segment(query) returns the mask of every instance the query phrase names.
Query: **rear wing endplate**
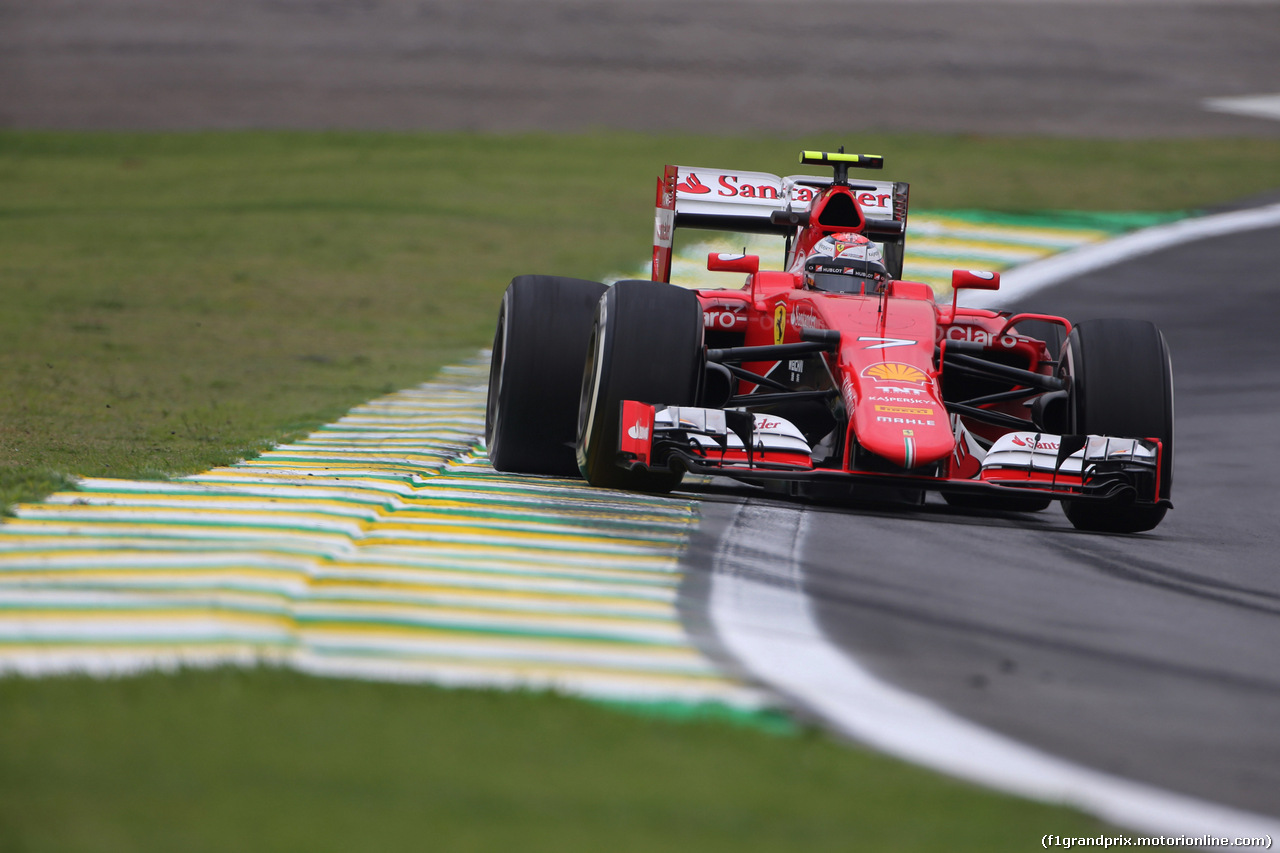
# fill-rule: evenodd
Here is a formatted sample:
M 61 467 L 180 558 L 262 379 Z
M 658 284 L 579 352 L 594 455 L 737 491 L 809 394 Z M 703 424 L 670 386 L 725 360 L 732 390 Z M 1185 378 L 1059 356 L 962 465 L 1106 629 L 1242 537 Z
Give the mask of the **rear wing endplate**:
M 772 222 L 774 211 L 805 211 L 821 190 L 831 185 L 832 178 L 803 175 L 782 177 L 768 173 L 667 165 L 657 185 L 652 271 L 653 281 L 669 282 L 674 234 L 679 227 L 754 234 L 770 234 L 786 237 L 794 236 L 799 229 L 793 224 Z M 866 218 L 900 221 L 905 233 L 909 185 L 905 182 L 866 180 L 857 179 L 849 184 Z

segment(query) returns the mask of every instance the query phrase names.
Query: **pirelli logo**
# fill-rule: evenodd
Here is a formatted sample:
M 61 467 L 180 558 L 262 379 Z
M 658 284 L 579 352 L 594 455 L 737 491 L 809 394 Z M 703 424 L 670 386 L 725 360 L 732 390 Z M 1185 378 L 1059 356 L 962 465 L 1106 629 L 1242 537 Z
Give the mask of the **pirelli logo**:
M 874 410 L 879 413 L 914 415 L 930 415 L 934 414 L 934 410 L 929 407 L 875 405 Z

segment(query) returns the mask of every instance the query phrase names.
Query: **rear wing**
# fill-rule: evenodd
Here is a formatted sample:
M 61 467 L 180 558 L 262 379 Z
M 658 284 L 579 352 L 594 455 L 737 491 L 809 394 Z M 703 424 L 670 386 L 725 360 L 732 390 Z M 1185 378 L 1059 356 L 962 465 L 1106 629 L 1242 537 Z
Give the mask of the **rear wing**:
M 672 249 L 676 228 L 687 228 L 794 237 L 799 227 L 790 221 L 775 221 L 774 213 L 790 210 L 805 211 L 820 191 L 833 183 L 831 178 L 802 175 L 781 177 L 768 173 L 667 165 L 657 185 L 652 270 L 652 280 L 666 282 L 670 279 Z M 858 180 L 849 184 L 866 218 L 899 221 L 905 234 L 909 186 L 906 182 Z M 900 236 L 890 242 L 902 242 Z

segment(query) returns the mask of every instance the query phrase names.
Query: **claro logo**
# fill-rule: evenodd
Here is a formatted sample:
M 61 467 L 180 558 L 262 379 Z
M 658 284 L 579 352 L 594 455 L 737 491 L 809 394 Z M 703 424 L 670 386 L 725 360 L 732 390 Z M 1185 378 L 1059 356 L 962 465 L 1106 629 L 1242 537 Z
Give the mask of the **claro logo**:
M 704 327 L 710 329 L 725 329 L 730 330 L 746 327 L 746 316 L 742 312 L 729 309 L 712 309 L 704 312 Z
M 1013 348 L 1017 342 L 1015 338 L 1009 335 L 1004 335 L 997 337 L 991 333 L 977 326 L 969 325 L 954 325 L 947 329 L 945 336 L 948 340 L 965 341 L 981 344 L 985 347 L 990 347 L 998 345 L 1004 348 Z

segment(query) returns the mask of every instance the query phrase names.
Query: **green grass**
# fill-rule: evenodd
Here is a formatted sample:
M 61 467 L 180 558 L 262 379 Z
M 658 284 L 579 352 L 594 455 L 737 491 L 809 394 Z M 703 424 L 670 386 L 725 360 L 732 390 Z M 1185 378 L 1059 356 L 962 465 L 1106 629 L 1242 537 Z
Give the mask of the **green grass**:
M 1097 142 L 911 136 L 790 139 L 653 137 L 631 134 L 548 136 L 239 133 L 219 134 L 87 134 L 0 132 L 0 456 L 0 505 L 36 499 L 74 475 L 140 478 L 193 472 L 241 458 L 328 421 L 373 396 L 424 381 L 442 364 L 469 355 L 489 340 L 500 294 L 513 275 L 531 271 L 590 277 L 637 269 L 650 252 L 653 184 L 663 164 L 726 165 L 786 174 L 804 171 L 795 161 L 801 147 L 848 147 L 887 155 L 885 176 L 912 181 L 914 209 L 1161 211 L 1197 208 L 1280 186 L 1280 155 L 1271 141 Z
M 629 715 L 552 695 L 492 693 L 320 679 L 277 671 L 214 670 L 94 682 L 75 678 L 0 680 L 0 848 L 11 853 L 139 851 L 548 851 L 736 851 L 1026 851 L 1037 847 L 1042 834 L 1099 835 L 1101 825 L 1063 809 L 1022 802 L 948 780 L 808 731 L 784 738 L 714 721 L 679 722 Z
M 1269 141 L 1085 142 L 916 136 L 832 139 L 342 134 L 75 134 L 0 132 L 0 504 L 32 500 L 68 484 L 67 476 L 162 477 L 230 462 L 328 421 L 373 396 L 419 383 L 488 342 L 500 294 L 513 274 L 539 271 L 590 278 L 635 269 L 649 253 L 654 178 L 666 162 L 796 173 L 798 149 L 839 145 L 888 156 L 887 177 L 911 180 L 913 209 L 1172 211 L 1207 206 L 1280 187 L 1280 155 Z M 336 850 L 1028 850 L 1045 834 L 1096 834 L 1096 824 L 1070 813 L 982 792 L 812 734 L 784 738 L 724 724 L 640 718 L 549 696 L 505 695 L 318 680 L 279 671 L 217 672 L 104 681 L 0 679 L 0 848 L 7 851 Z

